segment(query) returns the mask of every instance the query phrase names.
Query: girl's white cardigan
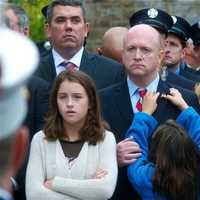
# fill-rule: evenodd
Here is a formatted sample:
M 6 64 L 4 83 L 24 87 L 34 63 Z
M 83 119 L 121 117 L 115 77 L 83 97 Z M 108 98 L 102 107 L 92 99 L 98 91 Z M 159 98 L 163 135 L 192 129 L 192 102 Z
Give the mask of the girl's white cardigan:
M 104 140 L 94 145 L 89 145 L 88 142 L 85 142 L 74 164 L 70 170 L 59 140 L 51 141 L 46 140 L 44 133 L 41 131 L 36 133 L 32 141 L 29 160 L 26 175 L 26 192 L 27 200 L 73 200 L 77 199 L 92 200 L 102 200 L 109 199 L 112 195 L 116 186 L 117 174 L 116 144 L 114 136 L 110 131 L 106 131 Z M 98 169 L 104 169 L 108 171 L 108 173 L 104 178 L 98 179 L 94 179 L 92 178 Z M 43 186 L 45 180 L 48 180 L 53 178 L 53 184 L 52 191 Z

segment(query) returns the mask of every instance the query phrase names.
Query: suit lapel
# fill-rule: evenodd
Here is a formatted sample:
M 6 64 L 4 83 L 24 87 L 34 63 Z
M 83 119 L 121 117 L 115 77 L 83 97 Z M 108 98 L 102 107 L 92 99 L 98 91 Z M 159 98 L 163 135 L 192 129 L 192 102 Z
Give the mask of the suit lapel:
M 167 83 L 161 80 L 159 80 L 157 91 L 163 94 L 164 93 L 165 94 L 169 93 L 169 91 L 170 85 Z
M 54 61 L 52 53 L 50 54 L 49 63 L 48 63 L 50 67 L 49 73 L 52 80 L 54 80 L 56 76 L 56 73 Z
M 90 67 L 95 65 L 94 60 L 95 55 L 90 53 L 85 49 L 84 48 L 83 54 L 81 59 L 80 70 L 84 72 L 90 76 L 90 77 L 94 77 L 95 69 L 95 67 Z
M 160 92 L 160 95 L 157 101 L 158 107 L 154 113 L 153 116 L 155 116 L 157 118 L 158 118 L 157 116 L 159 116 L 160 118 L 160 116 L 165 114 L 166 112 L 166 108 L 167 100 L 163 98 L 161 98 L 161 95 L 164 94 L 168 94 L 169 92 L 169 87 L 167 87 L 167 85 L 164 81 L 160 80 L 158 85 L 157 92 Z
M 175 105 L 174 105 L 170 102 L 164 98 L 159 97 L 157 101 L 158 105 L 158 106 L 156 110 L 153 114 L 154 117 L 158 120 L 159 124 L 164 122 L 168 119 L 170 118 L 174 119 L 174 116 L 176 116 L 176 111 L 178 110 Z M 169 89 L 171 86 L 167 83 L 161 80 L 160 79 L 158 86 L 157 91 L 160 92 L 160 97 L 163 94 L 167 94 L 169 93 Z
M 43 67 L 42 72 L 43 70 L 45 74 L 43 75 L 47 78 L 45 79 L 48 80 L 50 82 L 54 81 L 55 77 L 56 77 L 56 73 L 54 61 L 53 57 L 52 52 L 50 53 L 45 57 L 44 58 L 42 66 Z
M 125 80 L 123 80 L 119 86 L 118 89 L 117 87 L 114 94 L 115 96 L 114 100 L 115 98 L 117 108 L 118 108 L 121 120 L 121 122 L 118 122 L 124 125 L 124 130 L 127 130 L 131 124 L 133 117 L 133 112 L 131 104 L 130 96 L 128 90 L 127 81 Z M 124 134 L 126 133 L 121 133 Z

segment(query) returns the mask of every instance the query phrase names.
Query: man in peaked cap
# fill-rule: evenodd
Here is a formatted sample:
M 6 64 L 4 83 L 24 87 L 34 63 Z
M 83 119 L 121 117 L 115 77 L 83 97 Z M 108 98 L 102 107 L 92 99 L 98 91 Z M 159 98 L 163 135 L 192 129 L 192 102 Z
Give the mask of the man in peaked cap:
M 173 20 L 171 16 L 166 12 L 160 9 L 154 8 L 146 8 L 133 13 L 129 20 L 130 26 L 133 26 L 137 24 L 147 24 L 153 27 L 157 30 L 158 30 L 160 34 L 162 36 L 163 48 L 164 46 L 165 40 L 168 34 L 168 30 L 171 29 L 171 28 L 173 24 Z M 187 79 L 183 77 L 177 75 L 167 70 L 167 68 L 162 66 L 160 73 L 161 73 L 161 78 L 174 85 L 177 85 L 187 89 L 193 90 L 195 83 L 196 82 Z
M 147 24 L 155 28 L 161 32 L 162 33 L 166 35 L 168 31 L 171 27 L 173 25 L 173 21 L 170 15 L 166 12 L 160 9 L 154 8 L 146 8 L 133 13 L 132 15 L 129 19 L 129 23 L 131 27 L 137 24 Z
M 160 33 L 161 37 L 162 40 L 161 40 L 163 48 L 164 48 L 165 40 L 168 34 L 168 30 L 171 29 L 171 28 L 173 24 L 173 20 L 171 16 L 166 12 L 160 9 L 154 8 L 146 8 L 133 13 L 129 20 L 130 25 L 131 27 L 138 24 L 147 24 L 151 26 L 156 29 Z M 160 73 L 163 80 L 168 82 L 171 84 L 180 86 L 187 89 L 193 90 L 194 87 L 196 83 L 183 77 L 179 76 L 172 72 L 167 70 L 166 66 L 161 66 Z
M 26 114 L 26 100 L 24 96 L 22 87 L 31 75 L 35 70 L 38 63 L 38 53 L 35 47 L 31 41 L 24 37 L 14 32 L 3 27 L 0 27 L 0 96 L 0 167 L 0 200 L 11 200 L 12 198 L 10 193 L 12 192 L 12 178 L 16 173 L 20 165 L 23 160 L 28 139 L 28 133 L 27 128 L 21 127 L 21 122 L 22 123 Z M 26 60 L 24 60 L 24 55 L 26 55 Z M 2 19 L 1 15 L 0 19 Z M 18 48 L 20 45 L 20 49 Z
M 172 16 L 172 18 L 174 22 L 173 26 L 168 30 L 168 37 L 166 38 L 165 53 L 165 57 L 164 61 L 170 70 L 175 72 L 179 75 L 179 71 L 178 71 L 183 58 L 184 58 L 184 49 L 186 46 L 186 42 L 190 37 L 190 32 L 191 28 L 189 23 L 184 19 L 180 17 L 176 16 Z
M 165 50 L 165 54 L 164 63 L 168 68 L 171 71 L 188 79 L 198 82 L 200 81 L 200 78 L 190 73 L 183 69 L 186 67 L 184 62 L 183 61 L 185 54 L 185 49 L 187 40 L 190 38 L 191 31 L 191 27 L 189 23 L 184 19 L 180 17 L 176 16 L 172 16 L 174 23 L 171 29 L 169 29 L 167 39 L 166 37 Z
M 198 21 L 198 22 L 192 25 L 191 30 L 191 37 L 193 41 L 193 44 L 196 45 L 200 45 L 200 21 Z
M 191 30 L 191 38 L 189 42 L 188 40 L 188 44 L 190 41 L 190 43 L 187 48 L 186 55 L 186 61 L 188 65 L 186 66 L 189 66 L 185 68 L 185 70 L 197 75 L 200 75 L 200 21 L 192 25 Z

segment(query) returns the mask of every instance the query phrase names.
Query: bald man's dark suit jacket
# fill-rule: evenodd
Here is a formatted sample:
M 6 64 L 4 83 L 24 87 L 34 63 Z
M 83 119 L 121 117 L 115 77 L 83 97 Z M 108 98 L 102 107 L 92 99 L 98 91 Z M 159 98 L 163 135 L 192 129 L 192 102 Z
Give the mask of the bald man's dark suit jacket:
M 113 60 L 90 52 L 85 49 L 84 49 L 82 57 L 80 66 L 80 70 L 84 72 L 90 76 L 94 81 L 96 85 L 97 89 L 101 89 L 113 84 L 120 82 L 124 76 L 124 70 L 123 66 L 119 63 Z M 52 53 L 50 53 L 50 54 L 42 58 L 38 69 L 36 73 L 36 75 L 46 80 L 52 84 L 56 76 L 56 72 Z
M 104 119 L 110 124 L 111 130 L 115 135 L 117 142 L 123 140 L 126 132 L 130 126 L 133 119 L 134 114 L 132 110 L 131 101 L 129 95 L 128 88 L 126 79 L 116 85 L 106 88 L 100 91 L 100 96 Z M 133 200 L 141 199 L 137 195 L 128 181 L 127 174 L 127 167 L 119 168 L 119 173 L 117 186 L 113 197 L 111 198 L 114 200 L 130 200 L 135 199 Z M 160 124 L 169 119 L 176 119 L 176 118 L 180 112 L 178 108 L 171 103 L 165 99 L 159 97 L 158 102 L 158 106 L 156 112 L 152 115 L 156 118 Z M 187 103 L 192 106 L 199 111 L 199 106 L 198 101 L 196 95 L 192 92 L 188 90 L 181 88 L 177 87 L 175 88 L 179 89 Z M 168 93 L 169 89 L 172 86 L 167 83 L 160 80 L 158 86 L 158 90 L 161 94 L 164 93 Z

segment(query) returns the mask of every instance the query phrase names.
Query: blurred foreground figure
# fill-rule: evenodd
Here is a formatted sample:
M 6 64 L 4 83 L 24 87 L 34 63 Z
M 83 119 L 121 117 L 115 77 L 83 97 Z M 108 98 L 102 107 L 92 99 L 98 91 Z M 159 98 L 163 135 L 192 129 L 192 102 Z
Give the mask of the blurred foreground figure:
M 26 82 L 30 76 L 35 70 L 38 63 L 38 54 L 35 46 L 26 38 L 10 30 L 6 29 L 2 20 L 2 16 L 0 14 L 0 84 L 0 167 L 0 199 L 7 200 L 12 199 L 11 195 L 12 191 L 12 178 L 16 173 L 20 165 L 23 160 L 25 151 L 27 145 L 28 137 L 28 131 L 25 127 L 21 127 L 21 123 L 22 123 L 26 114 L 27 107 L 26 104 L 25 94 L 23 86 Z M 24 55 L 26 55 L 26 60 L 24 59 Z M 0 1 L 1 5 L 2 5 L 3 1 Z M 0 13 L 2 13 L 2 7 L 1 8 Z M 20 49 L 18 48 L 20 45 Z
M 47 112 L 48 108 L 49 91 L 50 89 L 48 82 L 38 77 L 32 75 L 29 79 L 26 85 L 29 93 L 27 114 L 23 124 L 28 127 L 30 136 L 29 138 L 30 142 L 35 133 L 43 128 L 44 118 Z M 25 10 L 21 7 L 17 5 L 13 4 L 6 4 L 4 11 L 5 21 L 7 26 L 14 31 L 21 33 L 25 36 L 29 37 L 29 18 Z M 18 200 L 18 199 L 22 200 L 26 200 L 25 193 L 25 175 L 28 157 L 29 148 L 27 148 L 27 154 L 23 164 L 16 175 L 15 180 L 18 186 L 14 193 L 14 199 Z

